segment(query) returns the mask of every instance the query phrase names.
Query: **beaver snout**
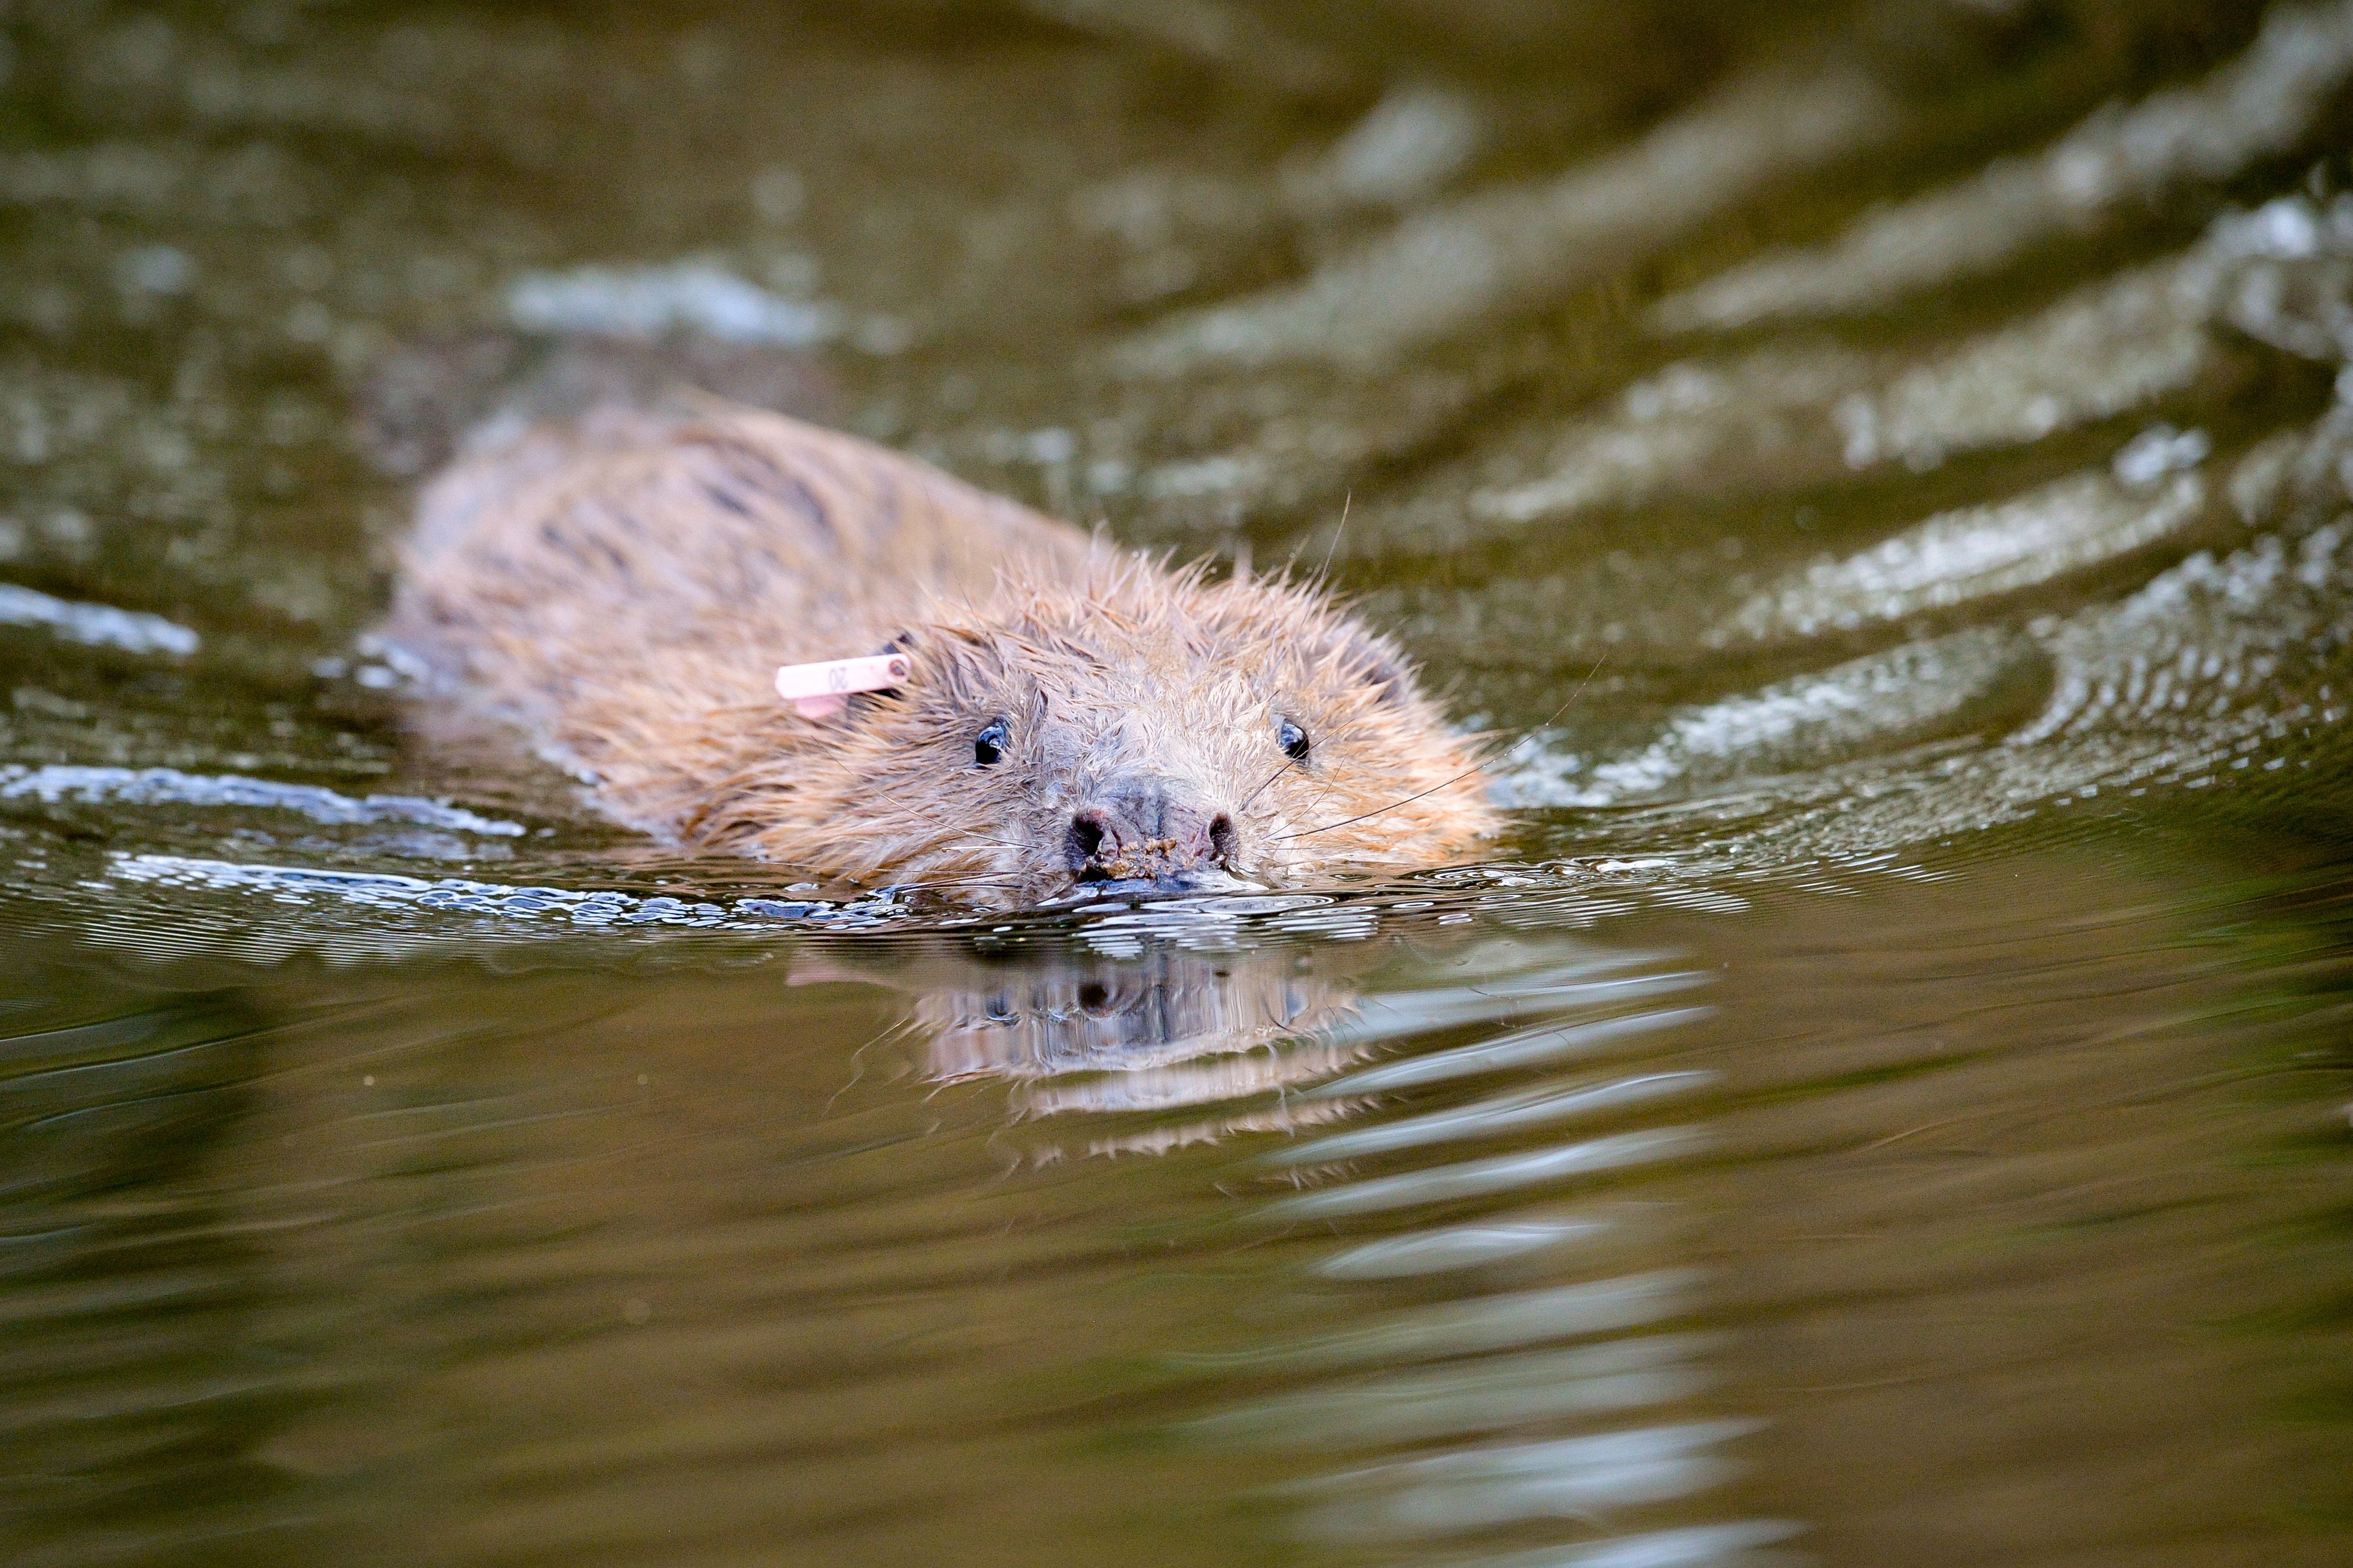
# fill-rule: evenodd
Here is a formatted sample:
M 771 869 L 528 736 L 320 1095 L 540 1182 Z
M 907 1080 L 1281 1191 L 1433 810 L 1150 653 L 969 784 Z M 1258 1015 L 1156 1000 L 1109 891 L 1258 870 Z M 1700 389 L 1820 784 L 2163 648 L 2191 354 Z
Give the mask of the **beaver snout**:
M 1201 805 L 1174 781 L 1155 774 L 1113 781 L 1097 793 L 1095 800 L 1073 815 L 1067 839 L 1069 866 L 1081 881 L 1180 880 L 1214 865 L 1230 870 L 1240 838 L 1229 815 Z

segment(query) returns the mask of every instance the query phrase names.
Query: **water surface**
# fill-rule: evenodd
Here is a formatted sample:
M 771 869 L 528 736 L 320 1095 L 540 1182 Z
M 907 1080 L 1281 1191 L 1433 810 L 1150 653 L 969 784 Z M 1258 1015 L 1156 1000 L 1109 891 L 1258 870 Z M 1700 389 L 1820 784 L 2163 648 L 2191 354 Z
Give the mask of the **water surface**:
M 70 1 L 0 16 L 0 1543 L 21 1563 L 1190 1563 L 1575 1564 L 2341 1563 L 2353 1551 L 2346 705 L 2353 671 L 2353 200 L 2344 194 L 2353 6 L 2143 4 L 1649 7 L 1065 4 L 183 6 Z M 1497 730 L 1514 832 L 1481 865 L 1230 898 L 988 917 L 641 843 L 595 820 L 563 777 L 411 731 L 398 663 L 368 638 L 414 482 L 481 426 L 694 384 L 849 427 L 1150 549 L 1320 570 L 1406 640 L 1464 723 Z

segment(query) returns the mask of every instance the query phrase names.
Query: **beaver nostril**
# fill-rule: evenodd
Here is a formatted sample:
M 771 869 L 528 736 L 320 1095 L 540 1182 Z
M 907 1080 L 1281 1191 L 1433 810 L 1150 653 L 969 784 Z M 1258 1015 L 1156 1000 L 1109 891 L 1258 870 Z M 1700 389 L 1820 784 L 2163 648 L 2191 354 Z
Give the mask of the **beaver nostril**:
M 1073 819 L 1068 837 L 1069 856 L 1073 868 L 1084 868 L 1095 858 L 1103 847 L 1107 837 L 1107 826 L 1099 813 L 1089 811 L 1081 814 Z
M 1227 865 L 1230 870 L 1233 858 L 1239 848 L 1239 835 L 1229 816 L 1221 813 L 1212 818 L 1208 830 L 1210 850 L 1209 858 L 1214 862 Z

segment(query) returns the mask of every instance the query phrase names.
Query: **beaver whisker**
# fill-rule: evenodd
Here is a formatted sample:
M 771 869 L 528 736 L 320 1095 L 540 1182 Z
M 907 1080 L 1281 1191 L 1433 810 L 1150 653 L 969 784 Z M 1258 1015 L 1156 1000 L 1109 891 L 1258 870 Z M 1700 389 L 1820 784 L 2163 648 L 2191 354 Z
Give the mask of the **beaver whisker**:
M 1239 816 L 1267 788 L 1286 772 L 1299 765 L 1295 760 L 1287 760 L 1285 763 L 1279 767 L 1242 799 L 1235 808 L 1235 815 Z
M 1318 584 L 1327 583 L 1329 569 L 1339 542 L 1344 538 L 1353 498 L 1353 489 L 1345 492 L 1343 511 L 1325 555 L 1312 581 Z
M 1018 869 L 993 868 L 961 872 L 946 872 L 928 879 L 936 882 L 970 880 L 975 881 L 993 879 L 1018 879 L 1022 873 Z
M 1287 772 L 1293 770 L 1305 771 L 1302 760 L 1288 757 L 1285 762 L 1244 797 L 1235 808 L 1235 815 L 1239 816 L 1262 793 Z M 1345 740 L 1355 732 L 1357 726 L 1348 724 L 1326 739 L 1326 745 Z M 1319 801 L 1331 792 L 1332 784 L 1327 779 L 1315 798 Z M 1345 519 L 1345 507 L 1343 523 Z
M 1299 555 L 1309 542 L 1306 537 L 1296 542 L 1279 575 L 1283 581 L 1301 581 L 1318 586 L 1324 581 L 1333 555 L 1345 531 L 1354 491 L 1350 489 L 1345 493 L 1343 511 L 1334 536 L 1327 548 L 1325 556 L 1314 574 L 1303 579 L 1295 578 L 1293 574 Z M 1237 575 L 1245 575 L 1249 559 L 1247 542 L 1245 542 L 1238 563 Z
M 905 892 L 921 892 L 955 888 L 961 889 L 988 886 L 1004 887 L 1018 887 L 1024 885 L 1025 879 L 1011 875 L 992 875 L 933 879 L 922 881 L 893 884 L 895 890 Z
M 1373 819 L 1459 784 L 1488 766 L 1489 758 L 1440 784 L 1405 797 L 1376 810 L 1310 829 L 1276 836 L 1274 841 L 1281 842 L 1318 835 Z
M 1277 836 L 1276 842 L 1308 837 L 1369 820 L 1454 785 L 1493 764 L 1506 760 L 1559 718 L 1577 699 L 1606 661 L 1606 653 L 1598 660 L 1570 696 L 1540 724 L 1528 728 L 1504 753 L 1481 759 L 1475 765 L 1444 783 L 1368 813 L 1312 829 Z
M 1003 868 L 988 868 L 957 872 L 944 872 L 933 880 L 977 879 L 990 878 L 1005 878 L 1018 876 L 1018 871 Z

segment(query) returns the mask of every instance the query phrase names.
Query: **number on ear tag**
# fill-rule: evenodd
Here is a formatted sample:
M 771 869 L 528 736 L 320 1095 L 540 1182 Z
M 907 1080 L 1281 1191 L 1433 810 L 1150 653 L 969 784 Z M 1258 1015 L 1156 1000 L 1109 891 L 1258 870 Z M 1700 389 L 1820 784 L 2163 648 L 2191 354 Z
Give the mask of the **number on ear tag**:
M 902 653 L 780 667 L 774 681 L 779 697 L 792 703 L 803 716 L 815 720 L 832 718 L 845 710 L 849 693 L 890 689 L 903 682 L 910 671 L 909 661 Z

